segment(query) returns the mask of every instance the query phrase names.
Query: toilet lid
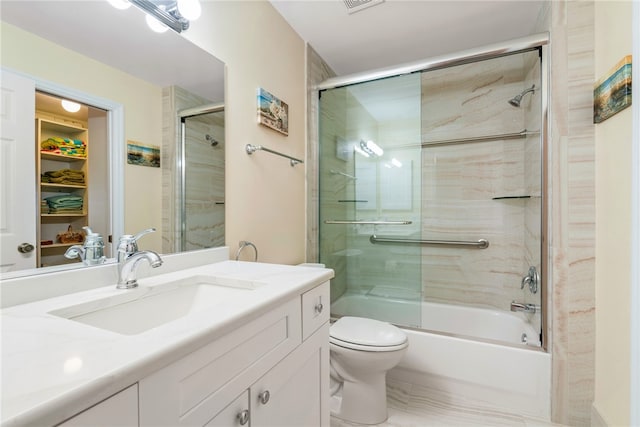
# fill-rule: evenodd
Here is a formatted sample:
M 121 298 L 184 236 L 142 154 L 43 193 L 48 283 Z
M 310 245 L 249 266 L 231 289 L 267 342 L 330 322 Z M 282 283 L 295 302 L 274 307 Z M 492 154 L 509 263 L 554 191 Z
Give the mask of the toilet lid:
M 366 318 L 352 317 L 342 317 L 334 323 L 330 328 L 330 337 L 338 340 L 349 343 L 373 347 L 380 347 L 395 346 L 403 344 L 407 341 L 407 336 L 402 330 L 388 323 Z

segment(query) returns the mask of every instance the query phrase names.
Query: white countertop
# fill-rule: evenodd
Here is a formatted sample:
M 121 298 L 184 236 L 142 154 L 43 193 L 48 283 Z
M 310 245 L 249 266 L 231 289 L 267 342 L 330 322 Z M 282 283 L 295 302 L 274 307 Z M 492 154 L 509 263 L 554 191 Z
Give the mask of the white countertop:
M 112 285 L 11 307 L 0 310 L 2 334 L 2 381 L 1 426 L 28 425 L 53 425 L 123 389 L 207 343 L 223 335 L 285 301 L 332 278 L 333 271 L 329 269 L 231 261 L 225 261 L 146 278 L 139 280 L 140 287 L 149 286 L 195 275 L 205 275 L 256 282 L 257 287 L 244 295 L 227 299 L 224 303 L 136 335 L 123 335 L 48 314 L 50 311 L 93 300 L 128 292 Z

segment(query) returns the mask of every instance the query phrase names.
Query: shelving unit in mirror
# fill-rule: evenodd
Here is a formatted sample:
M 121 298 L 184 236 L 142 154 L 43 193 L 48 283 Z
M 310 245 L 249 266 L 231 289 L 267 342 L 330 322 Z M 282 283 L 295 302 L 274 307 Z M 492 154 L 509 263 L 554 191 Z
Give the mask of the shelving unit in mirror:
M 71 245 L 83 243 L 82 227 L 88 225 L 89 195 L 89 156 L 88 143 L 89 133 L 86 121 L 72 120 L 49 113 L 36 112 L 37 167 L 37 196 L 40 201 L 36 217 L 38 249 L 37 254 L 39 267 L 75 262 L 64 257 L 64 253 Z

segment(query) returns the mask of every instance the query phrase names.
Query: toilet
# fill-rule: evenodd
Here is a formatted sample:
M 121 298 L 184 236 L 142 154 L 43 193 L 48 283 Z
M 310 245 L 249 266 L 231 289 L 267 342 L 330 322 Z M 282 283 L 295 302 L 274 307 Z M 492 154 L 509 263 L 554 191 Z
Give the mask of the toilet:
M 388 323 L 366 318 L 352 317 L 342 317 L 332 324 L 330 330 L 331 411 L 331 415 L 346 421 L 361 424 L 378 424 L 387 420 L 386 382 L 386 373 L 400 362 L 408 346 L 407 336 L 402 330 Z

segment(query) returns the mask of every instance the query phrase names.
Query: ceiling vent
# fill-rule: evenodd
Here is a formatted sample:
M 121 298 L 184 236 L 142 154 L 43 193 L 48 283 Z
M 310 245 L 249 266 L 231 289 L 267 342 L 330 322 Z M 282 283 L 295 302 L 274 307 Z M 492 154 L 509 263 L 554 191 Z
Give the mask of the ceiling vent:
M 348 13 L 351 14 L 362 10 L 366 8 L 380 4 L 384 2 L 384 0 L 344 0 Z

